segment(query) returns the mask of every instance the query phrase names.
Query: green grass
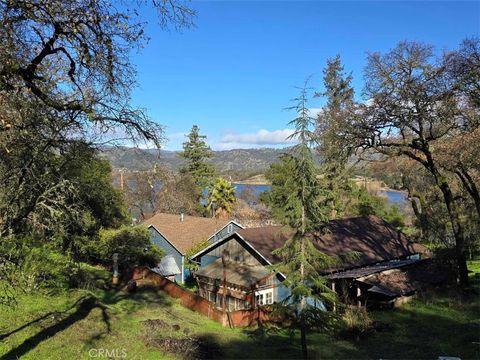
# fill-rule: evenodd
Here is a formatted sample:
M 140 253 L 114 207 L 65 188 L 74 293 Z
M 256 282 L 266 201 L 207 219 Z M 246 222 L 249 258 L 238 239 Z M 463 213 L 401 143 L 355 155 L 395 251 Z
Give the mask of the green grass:
M 475 274 L 476 273 L 480 273 L 480 260 L 469 260 L 471 261 L 467 261 L 467 265 L 470 271 L 471 271 Z M 471 275 L 473 275 L 472 273 Z
M 195 337 L 204 339 L 220 349 L 219 358 L 263 358 L 272 359 L 301 357 L 298 336 L 291 338 L 285 331 L 267 335 L 258 331 L 242 329 L 228 329 L 200 315 L 181 306 L 177 300 L 155 291 L 141 291 L 132 295 L 116 291 L 95 289 L 91 291 L 75 290 L 53 294 L 17 294 L 17 306 L 13 308 L 0 307 L 0 355 L 21 355 L 22 359 L 89 359 L 89 349 L 125 349 L 128 359 L 180 359 L 182 354 L 163 351 L 154 345 L 154 340 L 169 337 L 181 339 Z M 357 341 L 343 339 L 333 334 L 314 333 L 309 335 L 309 347 L 313 355 L 322 358 L 359 359 L 395 358 L 436 359 L 439 355 L 458 356 L 464 359 L 479 358 L 479 308 L 478 295 L 461 295 L 452 290 L 426 294 L 396 310 L 371 312 L 374 320 L 382 324 L 383 329 L 373 332 Z M 161 319 L 166 325 L 166 329 L 158 329 L 149 333 L 142 322 L 149 319 Z M 92 296 L 98 299 L 94 306 L 86 309 L 74 305 L 78 301 Z M 97 279 L 108 279 L 109 275 L 98 269 Z M 480 271 L 480 262 L 474 262 L 470 268 L 474 271 Z

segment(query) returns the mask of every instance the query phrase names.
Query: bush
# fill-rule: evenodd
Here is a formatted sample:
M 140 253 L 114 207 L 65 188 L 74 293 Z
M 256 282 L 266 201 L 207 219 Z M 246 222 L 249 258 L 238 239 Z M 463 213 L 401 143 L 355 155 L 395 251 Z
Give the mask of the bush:
M 112 266 L 113 262 L 113 254 L 118 253 L 118 260 L 119 268 L 123 270 L 130 268 L 137 265 L 141 265 L 154 266 L 159 263 L 163 255 L 163 251 L 151 243 L 149 231 L 143 226 L 124 226 L 118 229 L 102 229 L 99 234 L 99 243 L 97 247 L 99 252 L 98 256 L 102 264 L 108 266 Z
M 70 287 L 77 273 L 78 267 L 73 260 L 69 256 L 56 252 L 49 247 L 45 246 L 31 248 L 25 251 L 23 259 L 17 269 L 19 285 L 24 289 L 28 291 L 32 291 L 42 288 L 52 288 L 65 289 Z
M 98 237 L 91 238 L 85 237 L 77 239 L 77 247 L 76 251 L 79 260 L 85 262 L 96 265 L 102 265 L 111 268 L 113 265 L 113 254 L 118 252 L 119 269 L 125 270 L 137 265 L 155 266 L 161 259 L 163 255 L 162 250 L 151 243 L 150 236 L 148 229 L 143 226 L 123 226 L 117 229 L 100 229 Z
M 372 330 L 374 325 L 373 321 L 365 308 L 361 307 L 350 306 L 345 309 L 345 311 L 342 316 L 342 332 L 344 335 L 358 337 Z

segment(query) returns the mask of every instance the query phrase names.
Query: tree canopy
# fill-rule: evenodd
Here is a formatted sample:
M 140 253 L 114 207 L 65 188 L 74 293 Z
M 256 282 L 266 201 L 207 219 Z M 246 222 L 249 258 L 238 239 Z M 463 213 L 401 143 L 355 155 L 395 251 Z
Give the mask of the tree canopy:
M 207 161 L 213 156 L 210 148 L 205 141 L 206 136 L 200 134 L 200 128 L 194 124 L 188 136 L 188 141 L 183 143 L 183 152 L 179 155 L 186 161 L 179 172 L 190 175 L 201 192 L 209 184 L 215 173 L 215 167 Z
M 456 175 L 467 192 L 474 201 L 478 193 L 474 184 L 478 171 L 473 164 L 467 165 L 467 156 L 462 159 L 463 168 L 454 162 L 447 165 L 443 162 L 446 158 L 441 152 L 442 147 L 455 144 L 452 140 L 470 136 L 477 131 L 479 124 L 479 110 L 478 106 L 480 57 L 479 55 L 479 39 L 467 39 L 458 50 L 436 55 L 432 46 L 414 42 L 402 42 L 396 47 L 385 54 L 375 53 L 369 54 L 365 71 L 365 84 L 364 95 L 368 101 L 350 106 L 341 123 L 342 130 L 336 137 L 340 143 L 346 139 L 351 156 L 354 150 L 358 156 L 370 157 L 375 153 L 392 158 L 399 157 L 408 158 L 423 168 L 430 180 L 439 191 L 448 216 L 449 224 L 454 237 L 459 275 L 462 283 L 467 283 L 468 279 L 465 257 L 465 230 L 461 220 L 460 202 L 456 195 L 455 186 L 449 173 Z

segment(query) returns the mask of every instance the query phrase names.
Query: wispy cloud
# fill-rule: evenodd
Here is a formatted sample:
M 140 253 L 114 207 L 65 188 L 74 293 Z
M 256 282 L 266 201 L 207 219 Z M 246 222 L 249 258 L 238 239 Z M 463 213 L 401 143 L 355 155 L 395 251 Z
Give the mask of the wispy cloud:
M 265 129 L 262 129 L 254 133 L 245 133 L 241 134 L 234 132 L 225 133 L 221 138 L 216 148 L 221 149 L 248 148 L 266 147 L 270 146 L 274 147 L 291 145 L 295 143 L 295 139 L 286 139 L 293 133 L 293 129 L 286 129 L 270 131 Z

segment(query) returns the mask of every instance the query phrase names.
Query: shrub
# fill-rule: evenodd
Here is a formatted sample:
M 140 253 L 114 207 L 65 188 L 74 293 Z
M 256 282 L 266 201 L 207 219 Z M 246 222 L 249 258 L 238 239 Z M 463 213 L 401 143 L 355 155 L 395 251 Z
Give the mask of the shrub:
M 137 265 L 141 265 L 154 266 L 159 263 L 163 255 L 163 251 L 151 243 L 149 231 L 143 226 L 123 226 L 118 229 L 102 229 L 99 234 L 99 243 L 97 247 L 98 257 L 103 265 L 111 266 L 113 262 L 113 254 L 118 252 L 118 259 L 119 267 L 123 270 L 130 268 Z
M 365 308 L 361 307 L 350 306 L 345 309 L 345 311 L 342 316 L 342 329 L 344 334 L 356 336 L 357 337 L 373 329 L 374 322 L 373 321 Z
M 23 259 L 17 269 L 19 285 L 24 289 L 28 291 L 32 291 L 42 288 L 55 288 L 62 289 L 69 288 L 72 284 L 73 279 L 75 278 L 78 268 L 75 262 L 67 255 L 56 252 L 49 247 L 45 246 L 31 248 L 25 251 Z

